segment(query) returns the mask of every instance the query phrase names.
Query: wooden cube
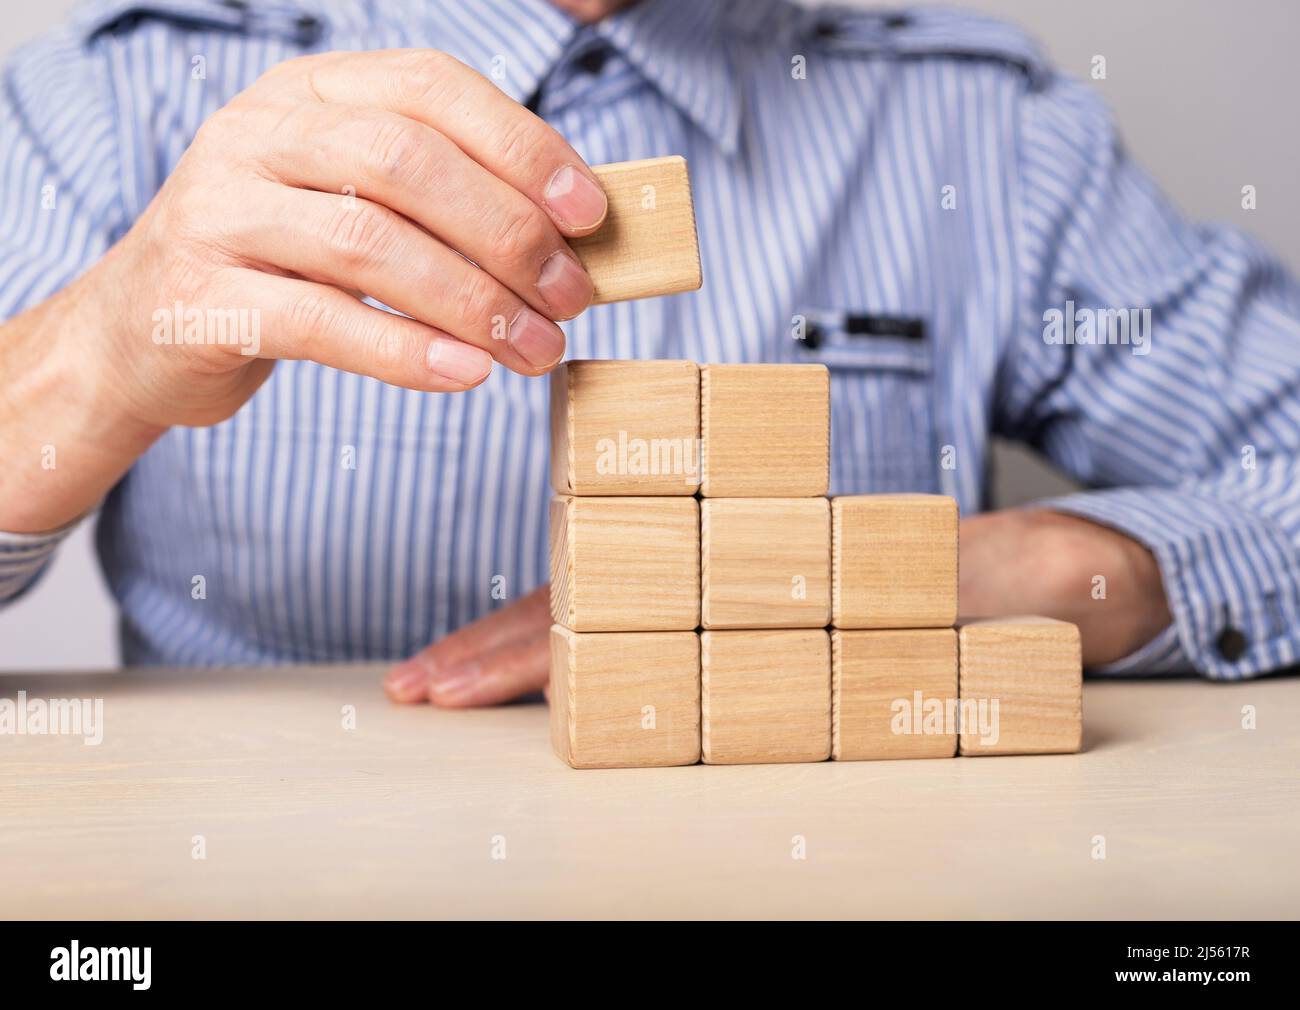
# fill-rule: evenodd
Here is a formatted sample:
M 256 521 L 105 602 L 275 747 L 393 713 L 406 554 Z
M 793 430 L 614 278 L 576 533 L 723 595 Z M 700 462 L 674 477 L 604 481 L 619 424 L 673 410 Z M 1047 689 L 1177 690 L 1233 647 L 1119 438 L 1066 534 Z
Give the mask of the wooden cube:
M 832 635 L 832 757 L 836 760 L 867 760 L 954 757 L 957 745 L 956 726 L 958 674 L 957 636 L 952 629 L 914 629 L 906 630 L 849 631 L 835 630 Z
M 897 629 L 952 626 L 957 616 L 958 552 L 958 510 L 954 499 L 939 495 L 893 494 L 837 497 L 832 500 L 833 545 L 832 604 L 834 626 L 847 629 Z
M 592 168 L 606 192 L 609 210 L 604 224 L 592 235 L 570 240 L 571 246 L 594 283 L 594 304 L 695 290 L 703 281 L 687 164 L 680 155 L 597 166 Z
M 556 493 L 582 495 L 694 495 L 700 481 L 699 367 L 692 361 L 663 361 L 572 360 L 557 367 L 550 376 L 551 481 Z
M 963 620 L 959 626 L 959 694 L 963 711 L 958 752 L 965 756 L 1078 752 L 1082 743 L 1082 672 L 1080 639 L 1077 626 L 1041 616 Z
M 699 637 L 693 632 L 577 633 L 558 625 L 551 628 L 550 716 L 552 744 L 557 754 L 574 768 L 644 767 L 695 764 L 700 758 L 700 692 Z
M 698 505 L 695 499 L 670 497 L 589 498 L 557 496 L 552 499 L 550 516 L 551 576 L 550 597 L 552 620 L 578 632 L 655 630 L 662 631 L 694 630 L 700 621 Z
M 701 431 L 703 447 L 701 494 L 707 497 L 800 497 L 825 496 L 829 486 L 829 374 L 824 365 L 726 364 L 701 367 Z
M 826 498 L 766 499 L 710 499 L 701 501 L 702 625 L 705 629 L 824 628 L 830 620 L 830 508 Z
M 823 761 L 829 757 L 831 744 L 830 650 L 827 632 L 820 630 L 706 631 L 701 634 L 702 758 L 706 764 L 732 764 Z

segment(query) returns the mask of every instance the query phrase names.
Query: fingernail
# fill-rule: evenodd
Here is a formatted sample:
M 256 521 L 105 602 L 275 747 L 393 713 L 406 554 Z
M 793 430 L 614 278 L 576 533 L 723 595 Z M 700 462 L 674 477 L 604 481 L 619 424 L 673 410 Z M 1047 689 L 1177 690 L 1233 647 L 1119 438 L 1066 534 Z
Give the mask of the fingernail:
M 578 261 L 566 252 L 557 251 L 545 261 L 540 272 L 537 286 L 539 293 L 556 316 L 565 319 L 575 316 L 589 305 L 594 293 L 593 283 Z
M 385 683 L 389 693 L 401 700 L 408 700 L 418 696 L 424 692 L 426 677 L 423 671 L 407 669 L 398 666 L 386 678 Z
M 483 350 L 453 339 L 437 339 L 430 343 L 427 353 L 428 368 L 445 378 L 459 384 L 472 385 L 483 379 L 491 369 L 491 357 Z
M 574 229 L 585 229 L 593 227 L 602 222 L 607 210 L 607 199 L 601 187 L 588 176 L 572 165 L 567 165 L 560 168 L 551 179 L 545 191 L 544 199 L 563 223 Z
M 510 324 L 508 335 L 508 344 L 533 367 L 542 368 L 553 364 L 563 355 L 565 344 L 564 333 L 549 320 L 530 309 L 524 307 Z

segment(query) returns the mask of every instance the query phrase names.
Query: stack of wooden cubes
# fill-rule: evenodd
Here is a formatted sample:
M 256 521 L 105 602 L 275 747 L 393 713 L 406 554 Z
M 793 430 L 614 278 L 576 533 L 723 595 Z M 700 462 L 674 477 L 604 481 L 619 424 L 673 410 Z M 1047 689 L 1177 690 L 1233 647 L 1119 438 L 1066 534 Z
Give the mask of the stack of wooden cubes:
M 949 757 L 957 753 L 1046 753 L 1078 750 L 1081 730 L 1079 642 L 1074 626 L 1040 618 L 957 622 L 957 505 L 937 495 L 873 495 L 829 499 L 829 375 L 822 365 L 698 365 L 683 361 L 572 361 L 552 374 L 551 639 L 551 726 L 555 751 L 574 768 Z

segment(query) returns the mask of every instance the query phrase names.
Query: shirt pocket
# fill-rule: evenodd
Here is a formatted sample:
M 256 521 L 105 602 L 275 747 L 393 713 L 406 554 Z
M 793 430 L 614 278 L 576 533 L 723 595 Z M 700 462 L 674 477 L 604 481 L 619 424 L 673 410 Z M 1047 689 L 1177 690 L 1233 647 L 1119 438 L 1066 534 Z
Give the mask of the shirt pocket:
M 843 310 L 807 308 L 805 336 L 796 352 L 797 360 L 826 364 L 831 376 L 831 494 L 939 491 L 940 462 L 934 414 L 933 341 L 922 325 L 907 326 L 904 320 L 883 320 Z

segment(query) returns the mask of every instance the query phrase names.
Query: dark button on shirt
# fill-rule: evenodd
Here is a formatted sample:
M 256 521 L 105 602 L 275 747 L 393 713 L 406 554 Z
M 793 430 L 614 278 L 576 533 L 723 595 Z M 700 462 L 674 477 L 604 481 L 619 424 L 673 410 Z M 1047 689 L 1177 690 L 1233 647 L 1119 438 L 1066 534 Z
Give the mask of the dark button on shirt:
M 1248 649 L 1248 642 L 1246 636 L 1238 629 L 1230 626 L 1224 628 L 1217 637 L 1216 647 L 1220 655 L 1229 662 L 1235 662 L 1242 658 Z

